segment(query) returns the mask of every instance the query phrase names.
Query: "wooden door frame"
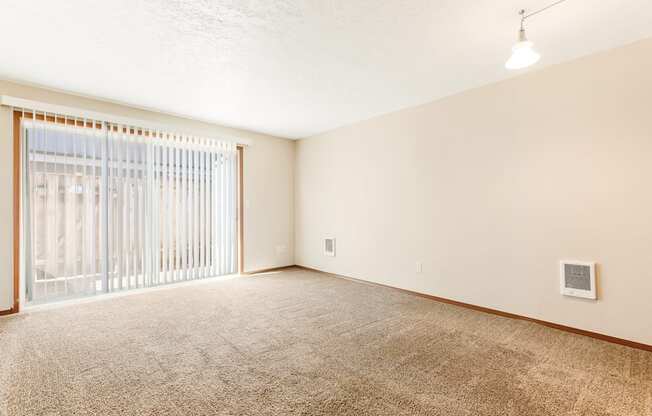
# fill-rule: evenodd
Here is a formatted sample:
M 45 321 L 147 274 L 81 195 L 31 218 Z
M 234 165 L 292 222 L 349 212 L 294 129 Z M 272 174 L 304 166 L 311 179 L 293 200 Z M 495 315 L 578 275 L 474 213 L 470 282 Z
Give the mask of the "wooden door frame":
M 81 120 L 60 118 L 53 116 L 45 116 L 13 109 L 12 119 L 13 123 L 13 247 L 13 303 L 11 308 L 0 312 L 0 316 L 17 313 L 20 311 L 20 263 L 21 259 L 20 252 L 21 186 L 21 155 L 22 144 L 20 130 L 21 117 L 27 116 L 31 119 L 43 120 L 58 123 L 77 125 L 85 125 Z M 241 275 L 244 271 L 244 208 L 243 204 L 244 186 L 244 146 L 237 145 L 238 165 L 237 196 L 237 272 Z M 93 127 L 92 122 L 87 122 L 86 126 Z
M 12 294 L 13 298 L 12 307 L 8 310 L 0 311 L 0 315 L 4 315 L 16 313 L 20 312 L 20 211 L 21 207 L 20 194 L 20 183 L 21 171 L 20 167 L 21 163 L 20 119 L 23 114 L 21 111 L 12 111 L 13 157 L 13 252 L 12 261 L 13 289 Z
M 4 315 L 17 313 L 21 310 L 20 299 L 20 279 L 21 261 L 20 250 L 21 242 L 20 238 L 21 200 L 21 180 L 22 174 L 21 170 L 22 146 L 20 131 L 21 118 L 25 117 L 30 119 L 62 124 L 100 128 L 102 126 L 93 121 L 83 121 L 78 119 L 62 117 L 55 115 L 49 116 L 30 111 L 23 111 L 14 109 L 12 113 L 13 149 L 13 266 L 13 305 L 10 310 L 0 311 L 0 315 Z

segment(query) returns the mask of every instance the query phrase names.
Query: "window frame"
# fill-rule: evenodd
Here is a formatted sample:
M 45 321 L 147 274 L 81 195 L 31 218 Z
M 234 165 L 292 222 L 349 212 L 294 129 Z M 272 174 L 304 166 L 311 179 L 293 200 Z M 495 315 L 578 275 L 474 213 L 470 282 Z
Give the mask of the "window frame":
M 22 207 L 21 200 L 23 167 L 22 158 L 22 150 L 23 144 L 20 132 L 21 121 L 23 117 L 34 120 L 85 127 L 102 128 L 98 121 L 84 121 L 74 117 L 66 117 L 62 115 L 55 115 L 39 114 L 38 110 L 20 110 L 13 108 L 12 113 L 13 149 L 13 289 L 13 307 L 6 311 L 0 311 L 0 315 L 14 314 L 20 312 L 24 293 L 24 284 L 21 274 L 23 268 L 21 250 L 23 241 L 21 236 L 22 222 Z M 244 270 L 244 208 L 243 204 L 244 192 L 244 145 L 237 144 L 236 191 L 236 240 L 237 249 L 236 268 L 238 274 L 243 274 Z M 145 130 L 131 128 L 127 133 L 147 136 L 150 134 Z

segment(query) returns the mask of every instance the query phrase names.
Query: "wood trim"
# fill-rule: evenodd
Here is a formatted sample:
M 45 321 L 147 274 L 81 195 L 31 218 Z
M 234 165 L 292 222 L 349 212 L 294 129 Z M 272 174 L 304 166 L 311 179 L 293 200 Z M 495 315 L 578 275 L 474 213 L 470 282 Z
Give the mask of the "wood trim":
M 0 316 L 15 314 L 14 310 L 12 307 L 11 309 L 0 311 Z
M 300 265 L 296 265 L 297 268 L 315 272 L 327 274 L 331 276 L 365 284 L 393 289 L 401 292 L 439 302 L 449 304 L 503 317 L 521 320 L 534 323 L 551 328 L 571 333 L 585 336 L 608 342 L 646 351 L 652 352 L 652 345 L 637 342 L 577 328 L 572 327 L 512 313 L 449 299 L 383 284 L 331 273 L 316 269 Z
M 13 306 L 8 313 L 18 313 L 20 310 L 20 296 L 19 292 L 20 286 L 20 212 L 21 208 L 20 199 L 21 185 L 20 181 L 21 177 L 20 167 L 21 153 L 20 120 L 23 115 L 21 111 L 14 111 L 13 114 L 13 204 L 13 296 Z
M 243 275 L 253 275 L 271 272 L 287 270 L 294 269 L 308 269 L 306 268 L 301 266 L 293 265 L 289 265 L 285 266 L 281 266 L 253 271 L 240 273 Z M 310 269 L 310 270 L 314 271 L 318 270 L 314 270 Z
M 238 231 L 237 229 L 238 237 L 238 273 L 244 273 L 244 176 L 243 178 L 244 170 L 244 146 L 237 146 L 238 158 L 238 208 Z

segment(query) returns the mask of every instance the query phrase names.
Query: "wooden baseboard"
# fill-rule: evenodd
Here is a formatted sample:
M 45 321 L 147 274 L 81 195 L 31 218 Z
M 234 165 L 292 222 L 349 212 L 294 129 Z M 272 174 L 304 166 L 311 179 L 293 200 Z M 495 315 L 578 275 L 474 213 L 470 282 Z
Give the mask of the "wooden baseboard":
M 241 273 L 243 275 L 254 275 L 264 273 L 287 270 L 294 268 L 298 268 L 298 266 L 294 265 L 286 265 L 288 266 L 283 266 L 265 269 L 262 269 L 253 271 L 249 271 Z
M 359 283 L 388 288 L 412 295 L 417 296 L 439 302 L 466 308 L 503 317 L 527 321 L 555 329 L 563 331 L 593 338 L 612 343 L 646 351 L 652 352 L 652 345 L 619 338 L 603 334 L 559 324 L 525 316 L 503 311 L 431 295 L 387 285 L 341 275 L 331 273 L 301 265 L 290 265 L 247 272 L 242 275 L 252 275 L 298 268 L 310 271 L 327 274 L 331 276 L 352 281 Z M 13 308 L 8 310 L 0 311 L 0 316 L 16 313 Z
M 652 352 L 652 345 L 646 344 L 589 331 L 525 316 L 498 310 L 431 295 L 387 285 L 354 278 L 346 276 L 330 273 L 320 270 L 300 265 L 296 265 L 296 267 L 307 270 L 327 274 L 336 277 L 364 284 L 389 288 L 413 295 L 436 301 L 495 315 L 513 319 L 523 320 L 559 330 L 589 337 L 616 344 L 622 345 L 633 348 Z
M 286 265 L 288 266 L 283 266 L 272 268 L 258 270 L 241 273 L 243 275 L 253 275 L 271 272 L 278 271 L 286 270 L 294 268 L 298 268 L 294 265 Z M 15 307 L 7 310 L 0 310 L 0 316 L 8 315 L 12 314 L 17 313 Z

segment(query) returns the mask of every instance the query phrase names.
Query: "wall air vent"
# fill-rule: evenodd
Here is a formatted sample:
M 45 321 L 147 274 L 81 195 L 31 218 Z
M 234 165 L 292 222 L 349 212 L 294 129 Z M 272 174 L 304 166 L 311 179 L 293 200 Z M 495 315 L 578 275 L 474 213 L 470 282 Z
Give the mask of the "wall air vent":
M 596 288 L 595 263 L 591 262 L 565 261 L 561 261 L 561 292 L 563 295 L 579 297 L 591 299 L 596 299 Z
M 335 255 L 335 238 L 325 238 L 324 241 L 324 255 L 334 257 Z

